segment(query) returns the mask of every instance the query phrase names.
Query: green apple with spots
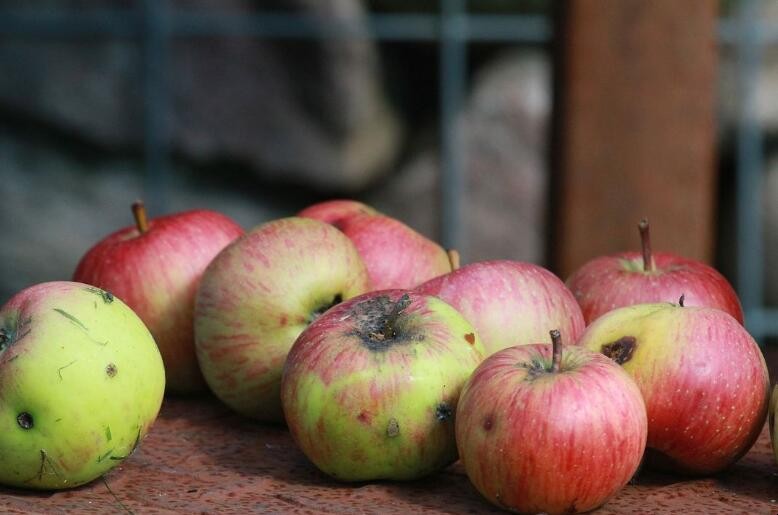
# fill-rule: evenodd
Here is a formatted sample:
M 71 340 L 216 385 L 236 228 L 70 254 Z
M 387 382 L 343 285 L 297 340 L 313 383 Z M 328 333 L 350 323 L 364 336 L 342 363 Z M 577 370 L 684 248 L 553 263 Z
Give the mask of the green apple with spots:
M 148 329 L 132 310 L 109 292 L 81 283 L 61 281 L 38 284 L 16 294 L 0 310 L 0 475 L 0 484 L 17 487 L 39 489 L 60 489 L 78 486 L 96 479 L 129 457 L 146 435 L 157 416 L 163 399 L 165 376 L 160 353 Z
M 768 409 L 769 393 L 768 369 L 761 351 L 752 337 L 736 319 L 722 310 L 704 307 L 683 306 L 683 296 L 679 303 L 640 304 L 616 309 L 595 320 L 582 335 L 578 344 L 611 357 L 636 380 L 645 400 L 648 416 L 647 464 L 656 468 L 694 475 L 714 474 L 728 467 L 745 454 L 755 442 L 764 425 Z
M 282 406 L 290 432 L 305 455 L 323 472 L 342 481 L 411 480 L 439 470 L 456 460 L 457 454 L 454 432 L 454 415 L 462 386 L 483 357 L 486 350 L 471 324 L 451 306 L 435 297 L 395 290 L 384 290 L 363 295 L 330 309 L 304 331 L 295 342 L 286 361 L 281 389 Z

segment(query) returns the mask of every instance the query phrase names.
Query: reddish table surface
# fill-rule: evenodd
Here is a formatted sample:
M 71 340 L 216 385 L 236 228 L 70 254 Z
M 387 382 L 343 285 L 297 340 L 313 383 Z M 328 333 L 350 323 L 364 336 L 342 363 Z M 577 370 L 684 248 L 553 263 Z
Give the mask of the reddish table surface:
M 0 488 L 0 513 L 390 513 L 502 513 L 485 501 L 470 484 L 460 463 L 421 481 L 345 484 L 336 482 L 319 472 L 296 447 L 288 432 L 282 427 L 259 424 L 233 414 L 213 398 L 197 399 L 170 398 L 165 401 L 160 417 L 136 453 L 104 477 L 82 487 L 67 491 L 39 492 Z M 596 513 L 682 513 L 687 514 L 778 513 L 778 472 L 766 429 L 749 453 L 729 470 L 714 477 L 691 479 L 643 471 L 635 485 L 628 485 Z

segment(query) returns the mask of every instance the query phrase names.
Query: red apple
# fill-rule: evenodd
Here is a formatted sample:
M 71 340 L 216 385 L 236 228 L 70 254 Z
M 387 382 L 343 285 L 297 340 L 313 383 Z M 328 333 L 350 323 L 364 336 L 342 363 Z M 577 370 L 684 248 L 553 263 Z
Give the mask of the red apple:
M 201 276 L 209 263 L 223 248 L 243 233 L 242 228 L 228 217 L 210 210 L 195 210 L 168 215 L 148 220 L 142 202 L 136 202 L 133 207 L 137 225 L 120 229 L 99 242 L 84 255 L 74 273 L 73 280 L 93 285 L 108 291 L 120 298 L 135 311 L 149 329 L 158 345 L 164 362 L 168 392 L 183 393 L 202 391 L 206 389 L 195 355 L 193 335 L 193 313 L 195 293 Z
M 342 199 L 335 199 L 314 204 L 300 211 L 297 216 L 316 219 L 336 226 L 337 227 L 341 221 L 351 216 L 358 214 L 377 214 L 376 210 L 365 204 L 354 200 Z
M 568 278 L 567 283 L 580 305 L 587 324 L 607 312 L 619 307 L 642 303 L 665 302 L 674 302 L 684 294 L 686 306 L 702 306 L 718 308 L 727 312 L 742 324 L 744 319 L 742 309 L 736 293 L 727 280 L 715 269 L 701 262 L 664 252 L 651 252 L 648 223 L 645 219 L 639 223 L 642 245 L 642 254 L 635 252 L 627 252 L 595 258 L 584 265 Z
M 195 342 L 198 359 L 209 387 L 225 403 L 241 414 L 264 421 L 283 422 L 279 393 L 282 370 L 288 352 L 298 335 L 315 319 L 333 305 L 370 290 L 370 285 L 365 267 L 351 241 L 333 226 L 313 219 L 293 217 L 273 221 L 256 227 L 224 249 L 209 265 L 198 288 L 195 311 Z
M 645 405 L 640 392 L 632 379 L 613 362 L 599 354 L 577 346 L 563 347 L 558 331 L 552 331 L 553 346 L 538 344 L 511 347 L 497 352 L 482 362 L 463 388 L 456 414 L 456 440 L 460 456 L 468 476 L 480 493 L 497 506 L 522 513 L 573 513 L 591 510 L 603 504 L 629 481 L 639 466 L 646 444 L 647 426 Z
M 352 240 L 366 265 L 374 290 L 413 288 L 427 280 L 452 270 L 452 264 L 445 250 L 437 244 L 398 220 L 381 214 L 365 204 L 351 200 L 334 200 L 312 205 L 300 212 L 299 216 L 313 218 L 333 224 Z
M 604 315 L 591 324 L 582 336 L 580 344 L 614 359 L 634 378 L 644 397 L 648 413 L 647 463 L 670 471 L 696 474 L 713 474 L 726 468 L 747 452 L 763 428 L 768 407 L 769 382 L 766 364 L 758 345 L 738 321 L 723 311 L 713 308 L 685 307 L 681 304 L 643 304 L 619 308 Z
M 397 290 L 367 293 L 330 309 L 301 334 L 290 351 L 284 370 L 281 393 L 284 412 L 290 432 L 304 453 L 324 472 L 340 480 L 357 481 L 380 479 L 414 479 L 445 467 L 456 459 L 453 418 L 462 385 L 482 359 L 483 347 L 473 327 L 453 308 L 438 298 Z
M 420 293 L 437 296 L 457 309 L 475 326 L 487 350 L 487 355 L 511 346 L 538 342 L 546 338 L 550 330 L 558 328 L 569 345 L 575 343 L 585 326 L 580 309 L 573 296 L 561 280 L 548 270 L 530 263 L 502 260 L 471 263 L 427 282 L 414 289 Z

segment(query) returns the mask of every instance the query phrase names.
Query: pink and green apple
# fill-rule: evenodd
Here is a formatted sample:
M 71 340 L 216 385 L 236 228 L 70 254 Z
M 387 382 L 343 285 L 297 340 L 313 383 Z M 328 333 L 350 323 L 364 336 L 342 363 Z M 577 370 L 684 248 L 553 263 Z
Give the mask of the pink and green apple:
M 684 294 L 686 306 L 701 306 L 717 308 L 727 312 L 742 324 L 744 319 L 742 309 L 736 293 L 730 284 L 717 270 L 703 263 L 666 252 L 651 252 L 648 222 L 645 218 L 639 225 L 643 252 L 626 252 L 596 258 L 586 263 L 568 278 L 567 283 L 580 305 L 587 325 L 612 309 L 636 304 L 660 302 L 674 302 Z
M 159 347 L 166 370 L 168 393 L 189 393 L 207 390 L 194 351 L 193 322 L 194 298 L 198 283 L 207 265 L 224 247 L 243 233 L 242 228 L 228 217 L 210 210 L 195 210 L 177 213 L 148 220 L 142 202 L 136 202 L 133 207 L 137 225 L 121 229 L 101 240 L 84 255 L 74 273 L 73 280 L 93 285 L 110 291 L 129 305 L 147 325 Z
M 258 226 L 226 247 L 210 264 L 203 275 L 196 296 L 194 327 L 197 357 L 209 387 L 225 403 L 241 414 L 264 421 L 283 422 L 279 393 L 282 370 L 288 352 L 298 335 L 314 320 L 333 305 L 370 290 L 370 285 L 365 267 L 352 242 L 333 226 L 313 219 L 293 217 L 274 221 Z
M 575 513 L 589 511 L 603 504 L 629 481 L 638 468 L 646 445 L 647 425 L 645 404 L 637 385 L 620 367 L 604 356 L 578 346 L 562 346 L 559 331 L 552 331 L 552 345 L 534 344 L 510 347 L 499 351 L 483 361 L 464 386 L 457 409 L 456 439 L 460 457 L 469 478 L 480 493 L 498 507 L 522 513 Z
M 301 334 L 290 351 L 284 370 L 281 391 L 283 409 L 290 432 L 305 455 L 323 472 L 342 481 L 364 481 L 382 479 L 409 480 L 429 474 L 453 462 L 457 456 L 454 434 L 454 418 L 461 387 L 483 357 L 483 347 L 473 327 L 453 308 L 437 298 L 398 290 L 386 290 L 366 294 L 330 309 Z
M 334 225 L 338 227 L 341 222 L 347 218 L 355 215 L 362 214 L 374 215 L 379 213 L 375 209 L 361 202 L 348 199 L 334 199 L 317 203 L 309 206 L 299 212 L 297 216 L 302 217 L 316 219 Z
M 85 284 L 61 281 L 38 284 L 16 294 L 0 310 L 0 484 L 24 488 L 57 489 L 74 487 L 94 480 L 126 459 L 144 438 L 156 418 L 162 402 L 165 382 L 164 369 L 158 348 L 147 328 L 129 307 L 111 293 Z
M 678 305 L 667 303 L 634 305 L 613 310 L 593 322 L 582 335 L 580 344 L 596 352 L 601 352 L 621 365 L 636 381 L 645 399 L 648 413 L 647 463 L 658 468 L 690 474 L 712 474 L 727 468 L 750 449 L 763 427 L 768 408 L 769 388 L 768 370 L 758 345 L 738 321 L 723 311 L 712 308 L 683 306 L 683 301 Z
M 550 330 L 559 329 L 566 344 L 574 344 L 585 326 L 581 311 L 574 297 L 561 280 L 549 271 L 535 264 L 504 260 L 471 263 L 449 273 L 435 278 L 415 288 L 418 293 L 437 296 L 453 306 L 473 324 L 483 341 L 488 355 L 510 346 L 534 343 L 546 340 Z

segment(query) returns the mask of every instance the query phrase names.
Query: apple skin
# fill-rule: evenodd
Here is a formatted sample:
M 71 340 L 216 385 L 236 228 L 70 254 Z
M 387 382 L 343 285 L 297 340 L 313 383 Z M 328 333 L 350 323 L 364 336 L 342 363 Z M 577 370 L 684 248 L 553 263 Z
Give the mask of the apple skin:
M 600 506 L 628 482 L 638 468 L 646 445 L 647 425 L 644 401 L 634 381 L 607 357 L 577 346 L 563 347 L 560 372 L 549 372 L 552 359 L 551 344 L 530 344 L 504 349 L 484 359 L 463 388 L 456 414 L 456 439 L 460 457 L 469 478 L 479 492 L 496 506 L 522 513 L 571 513 L 588 511 Z
M 74 487 L 89 482 L 102 475 L 130 455 L 146 435 L 157 416 L 163 399 L 165 380 L 163 363 L 152 336 L 141 320 L 120 300 L 107 292 L 85 284 L 61 281 L 38 284 L 16 294 L 0 310 L 0 426 L 0 484 L 32 489 L 58 489 Z
M 371 215 L 379 213 L 375 209 L 365 204 L 358 201 L 347 199 L 335 199 L 314 204 L 307 207 L 299 212 L 297 216 L 302 217 L 316 219 L 334 225 L 338 227 L 341 222 L 347 218 L 359 214 L 367 214 Z
M 499 350 L 516 345 L 528 344 L 546 340 L 551 329 L 559 329 L 564 343 L 574 344 L 585 326 L 580 309 L 572 294 L 560 279 L 549 271 L 535 264 L 504 260 L 495 260 L 468 264 L 452 272 L 433 279 L 413 289 L 419 293 L 437 296 L 453 306 L 475 326 L 487 350 L 487 356 Z
M 99 242 L 83 256 L 74 273 L 73 280 L 93 285 L 108 290 L 128 304 L 149 328 L 159 347 L 167 374 L 167 389 L 169 393 L 191 393 L 205 391 L 206 387 L 195 356 L 193 330 L 194 297 L 199 280 L 210 261 L 228 244 L 243 233 L 242 228 L 228 217 L 210 210 L 193 210 L 150 219 L 147 231 L 141 234 L 136 226 L 120 229 Z
M 729 313 L 743 325 L 744 316 L 738 296 L 727 280 L 715 269 L 701 262 L 662 252 L 653 252 L 654 271 L 644 271 L 642 254 L 635 252 L 625 252 L 613 255 L 598 257 L 588 262 L 570 276 L 566 282 L 581 307 L 586 323 L 589 324 L 600 316 L 616 308 L 637 304 L 663 302 L 676 302 L 684 294 L 684 305 L 718 308 Z
M 283 422 L 279 393 L 282 370 L 288 352 L 298 335 L 322 312 L 334 304 L 371 290 L 366 269 L 351 241 L 331 225 L 312 219 L 290 217 L 269 222 L 253 229 L 225 248 L 206 269 L 197 292 L 195 307 L 195 344 L 198 360 L 209 387 L 224 403 L 243 415 L 263 421 Z
M 613 357 L 636 381 L 645 399 L 648 415 L 647 463 L 659 469 L 696 475 L 713 474 L 727 468 L 750 449 L 763 427 L 768 407 L 769 385 L 768 372 L 764 358 L 757 344 L 738 321 L 728 314 L 717 309 L 658 303 L 623 307 L 605 314 L 589 326 L 581 338 L 580 344 L 590 349 Z
M 407 480 L 418 478 L 439 470 L 457 459 L 453 418 L 462 385 L 482 359 L 483 347 L 473 327 L 453 308 L 437 298 L 398 290 L 367 293 L 330 309 L 301 334 L 290 351 L 284 370 L 281 392 L 286 421 L 294 440 L 310 460 L 326 474 L 343 481 L 364 481 L 380 479 Z M 386 338 L 380 331 L 397 306 L 403 306 Z

